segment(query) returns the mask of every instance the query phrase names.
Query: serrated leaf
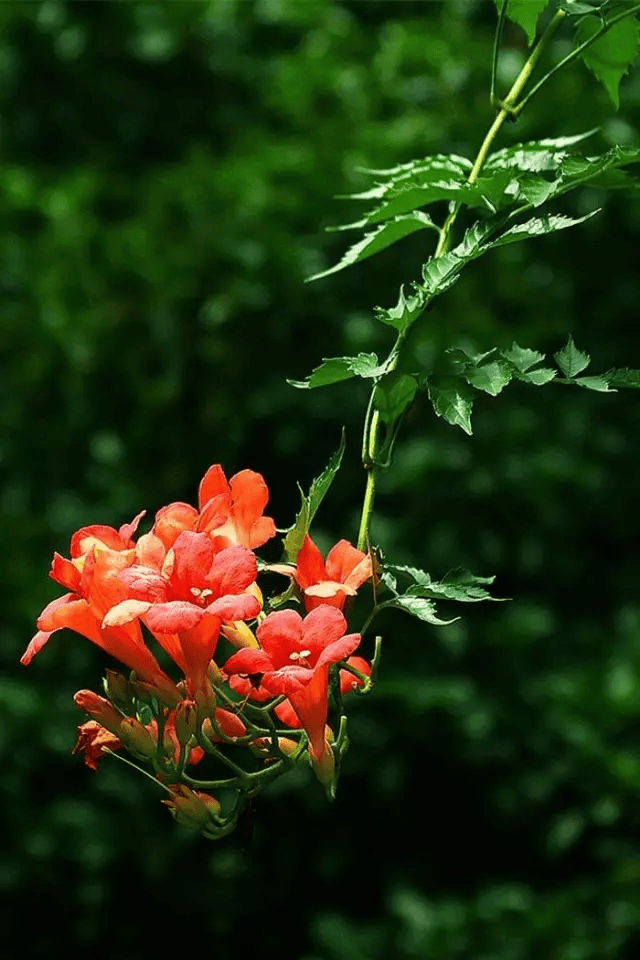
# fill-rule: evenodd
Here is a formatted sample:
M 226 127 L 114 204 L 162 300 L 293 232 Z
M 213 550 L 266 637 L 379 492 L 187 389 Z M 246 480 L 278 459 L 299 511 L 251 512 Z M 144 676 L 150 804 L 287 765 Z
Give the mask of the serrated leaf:
M 400 288 L 398 303 L 394 308 L 384 309 L 379 307 L 375 308 L 375 315 L 378 320 L 393 327 L 400 332 L 404 331 L 420 314 L 424 308 L 423 305 L 423 298 L 418 290 L 413 296 L 406 298 L 404 292 L 404 287 Z
M 566 345 L 561 350 L 554 354 L 554 358 L 564 375 L 569 378 L 573 378 L 590 364 L 590 357 L 577 349 L 571 336 L 569 337 Z
M 521 143 L 498 150 L 489 157 L 484 170 L 503 169 L 510 169 L 517 173 L 551 171 L 558 169 L 563 160 L 569 156 L 568 148 L 583 140 L 593 136 L 598 130 L 595 128 L 580 134 L 556 138 L 549 138 Z
M 597 8 L 603 4 L 607 0 L 597 0 L 597 2 L 590 4 L 576 0 L 564 0 L 559 5 L 560 9 L 564 10 L 569 15 L 577 15 L 592 14 Z
M 428 573 L 412 566 L 400 565 L 393 564 L 389 568 L 398 573 L 407 575 L 416 583 L 424 587 L 429 586 L 432 582 L 431 577 Z
M 539 175 L 530 175 L 521 177 L 518 182 L 518 190 L 519 196 L 525 199 L 535 207 L 540 206 L 554 196 L 560 180 L 550 181 Z
M 380 365 L 375 354 L 361 353 L 354 357 L 331 358 L 325 359 L 319 367 L 315 368 L 310 377 L 303 381 L 286 380 L 290 385 L 300 389 L 306 389 L 329 385 L 358 376 L 364 378 L 374 378 L 385 373 L 387 369 L 387 363 Z
M 389 374 L 376 384 L 373 395 L 373 406 L 379 413 L 383 421 L 390 425 L 394 424 L 414 399 L 417 389 L 417 382 L 412 376 L 395 371 Z
M 544 385 L 552 381 L 557 376 L 557 372 L 551 368 L 537 368 L 518 375 L 518 379 L 536 386 Z
M 605 373 L 605 375 L 597 375 L 577 378 L 577 379 L 571 381 L 574 383 L 583 388 L 600 392 L 616 392 L 612 390 L 609 383 Z
M 381 169 L 374 169 L 361 167 L 357 168 L 360 172 L 376 176 L 381 176 L 391 179 L 415 175 L 433 170 L 438 171 L 440 175 L 444 173 L 467 175 L 471 171 L 473 164 L 468 158 L 454 154 L 435 154 L 420 159 L 409 161 L 391 168 Z M 352 199 L 362 198 L 362 194 L 346 195 Z
M 547 5 L 550 0 L 509 0 L 507 8 L 507 17 L 522 27 L 526 34 L 530 46 L 535 38 L 537 22 L 540 15 Z M 498 11 L 500 11 L 502 4 L 502 0 L 495 0 Z
M 283 543 L 286 560 L 294 563 L 316 512 L 328 490 L 340 466 L 345 448 L 345 432 L 343 428 L 340 445 L 321 474 L 313 480 L 307 498 L 301 493 L 302 504 L 294 524 L 286 533 Z
M 449 620 L 442 620 L 437 616 L 435 604 L 430 600 L 409 595 L 405 595 L 396 598 L 387 605 L 399 608 L 423 621 L 436 625 L 447 625 L 460 618 L 455 617 Z
M 603 35 L 583 51 L 582 58 L 592 72 L 603 84 L 616 109 L 619 105 L 619 83 L 640 52 L 640 40 L 637 20 L 632 17 L 617 22 Z M 601 26 L 601 19 L 597 17 L 586 17 L 579 22 L 577 33 L 577 43 L 581 44 L 597 33 Z
M 397 241 L 419 230 L 427 228 L 439 229 L 426 214 L 418 212 L 409 215 L 398 217 L 382 225 L 376 231 L 366 234 L 364 238 L 349 249 L 338 264 L 326 270 L 307 278 L 306 282 L 310 282 L 333 274 L 355 263 L 363 260 L 383 250 Z
M 640 370 L 626 368 L 614 369 L 608 370 L 605 376 L 609 385 L 614 388 L 636 388 L 640 389 Z
M 524 373 L 532 366 L 544 359 L 544 354 L 534 350 L 519 347 L 514 341 L 510 349 L 502 351 L 502 356 L 513 364 L 520 373 Z
M 471 385 L 493 396 L 497 396 L 511 380 L 513 375 L 507 364 L 498 362 L 484 364 L 467 371 L 466 378 Z
M 468 435 L 472 435 L 471 415 L 473 396 L 470 390 L 460 381 L 454 381 L 444 387 L 430 382 L 428 389 L 429 397 L 433 405 L 436 414 L 452 424 L 461 427 Z
M 423 265 L 422 276 L 426 298 L 426 303 L 453 285 L 457 279 L 466 262 L 473 258 L 469 257 L 465 260 L 454 252 L 450 252 L 438 257 L 432 257 Z
M 397 594 L 397 580 L 393 575 L 388 569 L 384 569 L 380 575 L 380 580 L 392 593 Z
M 552 233 L 577 225 L 586 221 L 597 214 L 600 210 L 595 210 L 590 213 L 578 218 L 569 217 L 564 215 L 547 215 L 532 218 L 509 229 L 495 240 L 491 241 L 491 247 L 497 247 L 521 240 Z

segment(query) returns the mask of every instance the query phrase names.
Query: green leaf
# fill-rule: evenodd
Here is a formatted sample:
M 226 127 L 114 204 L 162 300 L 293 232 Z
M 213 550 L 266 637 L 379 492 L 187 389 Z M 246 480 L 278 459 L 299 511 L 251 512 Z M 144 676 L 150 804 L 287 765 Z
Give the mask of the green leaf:
M 491 585 L 495 580 L 495 576 L 487 577 L 480 577 L 476 576 L 464 568 L 457 568 L 446 575 L 441 583 L 433 583 L 430 588 L 434 596 L 440 596 L 444 599 L 455 600 L 465 602 L 476 602 L 486 600 L 498 601 L 502 598 L 492 597 L 488 591 L 484 589 L 484 585 Z
M 566 148 L 592 136 L 598 130 L 595 128 L 580 134 L 556 138 L 549 138 L 521 143 L 497 151 L 488 158 L 484 171 L 498 169 L 509 169 L 516 173 L 550 171 L 557 170 L 561 164 L 570 154 Z
M 615 392 L 615 390 L 611 390 L 606 374 L 578 378 L 572 381 L 574 383 L 584 388 L 600 392 Z
M 412 376 L 395 371 L 389 374 L 376 384 L 373 396 L 373 406 L 379 413 L 383 421 L 389 424 L 394 424 L 414 399 L 417 389 L 417 382 Z
M 340 466 L 345 448 L 345 432 L 343 427 L 341 441 L 337 451 L 333 454 L 324 470 L 312 483 L 307 498 L 301 492 L 302 506 L 296 517 L 295 524 L 287 531 L 283 542 L 286 560 L 294 563 L 316 512 L 329 488 Z
M 404 331 L 420 314 L 424 310 L 423 302 L 423 298 L 419 289 L 413 296 L 406 298 L 404 292 L 404 287 L 400 288 L 398 303 L 394 308 L 384 309 L 376 306 L 375 311 L 376 319 L 393 327 L 400 332 Z
M 449 620 L 442 620 L 436 614 L 436 609 L 435 605 L 432 601 L 422 598 L 409 595 L 405 595 L 388 602 L 388 606 L 392 606 L 401 609 L 415 617 L 423 621 L 436 625 L 448 625 L 458 619 L 457 617 Z
M 603 84 L 616 109 L 619 105 L 619 85 L 623 76 L 634 62 L 640 52 L 640 40 L 637 21 L 633 16 L 618 22 L 584 51 L 581 56 L 589 68 Z M 577 33 L 577 43 L 581 44 L 595 34 L 600 28 L 602 23 L 600 17 L 586 17 L 579 22 Z
M 538 368 L 528 371 L 524 374 L 520 374 L 518 378 L 533 385 L 540 386 L 550 382 L 557 376 L 557 372 L 551 368 Z
M 597 214 L 600 210 L 595 210 L 590 213 L 578 218 L 569 217 L 564 215 L 544 215 L 540 217 L 535 217 L 525 222 L 516 225 L 491 242 L 490 247 L 497 247 L 529 238 L 549 234 L 585 222 Z
M 544 354 L 538 352 L 527 348 L 521 348 L 514 342 L 511 347 L 507 350 L 502 351 L 502 356 L 511 362 L 521 374 L 540 361 L 544 359 Z
M 397 217 L 381 226 L 376 230 L 368 234 L 360 241 L 350 248 L 339 263 L 326 270 L 307 278 L 308 282 L 329 276 L 355 263 L 363 260 L 381 251 L 392 244 L 418 230 L 428 228 L 439 229 L 426 214 L 417 211 L 409 215 Z
M 590 357 L 576 348 L 573 340 L 570 336 L 566 345 L 558 352 L 554 354 L 554 358 L 564 375 L 569 378 L 573 378 L 590 364 Z
M 611 369 L 604 375 L 609 385 L 615 388 L 640 388 L 640 370 L 636 370 L 627 368 Z
M 478 577 L 463 568 L 458 568 L 449 572 L 441 582 L 433 582 L 429 574 L 414 567 L 391 565 L 389 569 L 396 573 L 408 575 L 414 582 L 404 596 L 421 596 L 427 598 L 467 602 L 476 602 L 484 600 L 495 600 L 484 587 L 493 583 L 496 577 Z
M 559 4 L 559 8 L 563 10 L 569 15 L 576 15 L 593 14 L 601 6 L 608 2 L 608 0 L 595 0 L 591 3 L 581 2 L 581 0 L 564 0 Z
M 499 362 L 488 363 L 474 368 L 467 372 L 466 378 L 471 385 L 493 396 L 497 396 L 512 379 L 513 374 L 506 363 L 503 363 Z
M 385 373 L 387 369 L 386 362 L 379 366 L 376 354 L 361 353 L 354 357 L 331 358 L 323 360 L 322 364 L 313 371 L 309 378 L 303 381 L 286 380 L 290 385 L 300 389 L 306 389 L 329 385 L 338 382 L 358 376 L 364 378 L 374 378 Z
M 452 378 L 450 382 L 442 385 L 430 383 L 428 389 L 429 396 L 437 415 L 453 425 L 461 427 L 469 435 L 473 434 L 470 419 L 474 394 L 460 380 Z
M 540 15 L 547 5 L 550 0 L 509 0 L 507 8 L 507 16 L 521 27 L 526 33 L 529 45 L 535 40 L 537 22 Z M 500 11 L 502 4 L 502 0 L 495 0 L 498 11 Z

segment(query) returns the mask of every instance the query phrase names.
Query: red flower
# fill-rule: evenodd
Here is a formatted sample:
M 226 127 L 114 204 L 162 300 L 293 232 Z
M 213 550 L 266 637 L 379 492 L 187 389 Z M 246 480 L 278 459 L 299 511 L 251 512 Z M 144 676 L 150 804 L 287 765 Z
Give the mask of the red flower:
M 54 553 L 50 576 L 71 592 L 51 602 L 42 612 L 37 623 L 39 629 L 31 641 L 20 662 L 27 666 L 56 630 L 67 627 L 83 635 L 127 666 L 152 685 L 171 703 L 178 699 L 177 690 L 144 643 L 139 624 L 133 623 L 103 627 L 101 623 L 108 610 L 125 598 L 127 591 L 120 579 L 121 572 L 133 563 L 135 552 L 130 537 L 140 517 L 116 531 L 109 527 L 84 527 L 71 538 L 71 560 Z M 157 552 L 154 548 L 154 538 L 141 539 L 143 556 L 154 556 Z
M 357 590 L 372 574 L 371 558 L 344 539 L 338 542 L 329 552 L 325 563 L 318 548 L 307 534 L 297 557 L 294 579 L 303 592 L 305 608 L 310 611 L 322 604 L 327 604 L 342 610 L 347 596 L 355 595 Z
M 245 648 L 232 655 L 225 665 L 225 671 L 229 674 L 261 675 L 261 685 L 274 696 L 284 694 L 288 699 L 309 738 L 309 748 L 312 759 L 319 761 L 325 751 L 325 728 L 328 711 L 328 686 L 330 665 L 350 656 L 360 643 L 361 637 L 357 634 L 344 635 L 347 624 L 343 615 L 331 606 L 323 605 L 310 613 L 304 620 L 294 611 L 288 610 L 272 613 L 258 626 L 257 635 L 261 649 Z
M 269 498 L 268 489 L 262 475 L 250 470 L 239 471 L 228 482 L 221 466 L 216 464 L 209 468 L 202 480 L 199 489 L 199 501 L 200 515 L 197 529 L 208 531 L 213 537 L 220 538 L 226 544 L 237 544 L 251 549 L 262 545 L 276 533 L 274 521 L 262 515 Z
M 254 555 L 244 547 L 234 546 L 218 551 L 208 534 L 184 531 L 179 535 L 160 570 L 135 564 L 122 571 L 121 580 L 127 598 L 105 612 L 103 627 L 130 625 L 141 618 L 189 679 L 194 691 L 204 689 L 206 672 L 215 650 L 222 621 L 237 621 L 255 617 L 261 607 L 256 597 L 245 592 L 257 577 L 257 564 Z

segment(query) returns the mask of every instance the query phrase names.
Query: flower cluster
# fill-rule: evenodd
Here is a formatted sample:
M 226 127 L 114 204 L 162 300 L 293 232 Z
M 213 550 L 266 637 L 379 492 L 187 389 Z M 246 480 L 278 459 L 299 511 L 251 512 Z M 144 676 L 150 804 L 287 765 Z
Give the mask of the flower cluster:
M 254 552 L 277 534 L 273 519 L 263 515 L 270 494 L 261 475 L 245 469 L 228 480 L 219 464 L 208 469 L 199 487 L 198 507 L 177 501 L 159 510 L 150 531 L 135 538 L 143 513 L 118 529 L 98 524 L 81 528 L 71 539 L 69 559 L 54 553 L 50 576 L 67 591 L 41 611 L 37 631 L 20 662 L 28 665 L 56 631 L 67 627 L 92 641 L 131 671 L 130 677 L 108 670 L 104 697 L 86 689 L 75 694 L 76 704 L 92 718 L 80 726 L 75 752 L 83 753 L 86 764 L 94 770 L 103 753 L 126 749 L 139 761 L 147 762 L 168 794 L 167 804 L 178 821 L 198 827 L 207 836 L 215 838 L 231 831 L 247 797 L 306 757 L 331 797 L 335 789 L 338 762 L 346 746 L 342 697 L 352 690 L 370 688 L 371 663 L 354 654 L 362 639 L 358 633 L 349 633 L 344 613 L 346 602 L 372 575 L 371 558 L 342 539 L 324 559 L 305 530 L 294 563 L 264 564 Z M 263 572 L 285 575 L 291 581 L 284 593 L 266 601 L 258 581 Z M 195 780 L 186 770 L 207 758 L 218 771 L 217 779 Z M 328 724 L 331 700 L 338 720 L 335 732 Z M 201 788 L 219 790 L 218 799 Z

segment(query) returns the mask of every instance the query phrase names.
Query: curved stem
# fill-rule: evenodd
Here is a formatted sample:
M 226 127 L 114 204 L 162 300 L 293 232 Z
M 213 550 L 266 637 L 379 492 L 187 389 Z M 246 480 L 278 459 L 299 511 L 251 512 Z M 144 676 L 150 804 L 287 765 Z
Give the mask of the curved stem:
M 538 41 L 504 100 L 500 102 L 500 109 L 487 133 L 479 150 L 467 180 L 469 184 L 475 183 L 487 158 L 493 143 L 498 133 L 508 118 L 521 110 L 522 105 L 516 105 L 517 99 L 528 81 L 539 59 L 549 43 L 552 36 L 556 32 L 566 15 L 563 10 L 559 10 L 555 15 Z M 460 208 L 460 203 L 455 203 L 452 208 L 442 228 L 439 242 L 434 255 L 436 257 L 442 256 L 447 250 L 450 239 L 450 232 Z
M 515 109 L 518 115 L 530 100 L 550 78 L 562 68 L 582 54 L 582 52 L 607 32 L 612 27 L 617 23 L 640 11 L 640 4 L 636 4 L 635 6 L 619 14 L 604 24 L 593 36 L 589 38 L 573 50 L 547 73 L 530 91 Z

